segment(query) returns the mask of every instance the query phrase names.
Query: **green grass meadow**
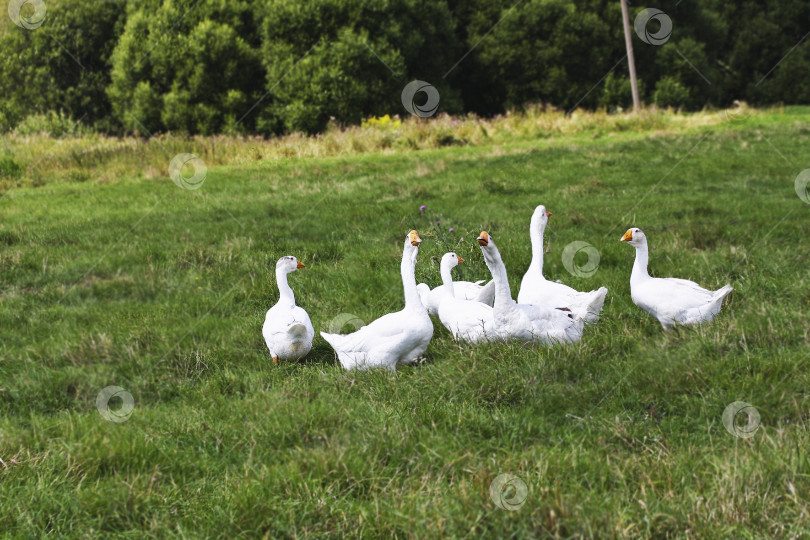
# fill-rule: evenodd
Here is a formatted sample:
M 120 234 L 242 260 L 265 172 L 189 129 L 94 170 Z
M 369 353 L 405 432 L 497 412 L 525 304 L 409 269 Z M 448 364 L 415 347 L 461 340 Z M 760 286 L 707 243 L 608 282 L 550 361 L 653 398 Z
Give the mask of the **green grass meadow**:
M 703 126 L 625 131 L 592 130 L 541 137 L 516 136 L 503 142 L 325 157 L 262 159 L 210 166 L 201 189 L 182 190 L 165 175 L 171 155 L 157 165 L 165 174 L 152 178 L 133 172 L 101 181 L 44 181 L 5 190 L 0 205 L 0 536 L 129 537 L 381 537 L 810 538 L 809 335 L 808 206 L 794 191 L 795 176 L 810 166 L 810 108 L 788 107 Z M 387 371 L 345 372 L 317 332 L 353 317 L 366 322 L 403 306 L 399 262 L 404 234 L 416 228 L 422 237 L 416 280 L 437 286 L 439 257 L 451 249 L 467 260 L 454 273 L 459 280 L 489 277 L 475 239 L 483 228 L 497 239 L 515 295 L 531 257 L 528 228 L 534 206 L 544 203 L 553 214 L 546 237 L 545 275 L 582 290 L 609 287 L 601 320 L 575 345 L 548 349 L 506 344 L 459 346 L 438 321 L 423 364 Z M 655 319 L 631 304 L 629 283 L 635 250 L 618 240 L 629 226 L 642 227 L 650 241 L 652 274 L 692 279 L 707 287 L 735 286 L 719 317 L 708 325 L 665 333 Z M 307 265 L 289 278 L 298 303 L 309 312 L 317 334 L 311 353 L 299 363 L 273 364 L 260 334 L 265 312 L 276 300 L 275 260 L 291 253 Z M 518 476 L 529 488 L 524 504 L 515 512 L 499 508 L 490 497 L 490 482 L 502 472 Z M 575 277 L 562 266 L 561 251 L 572 241 L 588 241 L 601 255 L 593 277 Z M 106 421 L 95 408 L 98 393 L 115 384 L 134 396 L 134 410 L 126 422 Z M 722 425 L 723 410 L 736 400 L 757 408 L 762 422 L 752 438 L 735 437 Z

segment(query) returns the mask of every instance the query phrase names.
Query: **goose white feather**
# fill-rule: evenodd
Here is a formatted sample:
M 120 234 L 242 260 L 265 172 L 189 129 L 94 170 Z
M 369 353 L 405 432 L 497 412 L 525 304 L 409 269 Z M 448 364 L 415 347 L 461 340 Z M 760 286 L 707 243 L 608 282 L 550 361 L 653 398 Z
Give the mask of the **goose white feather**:
M 533 213 L 530 226 L 530 234 L 532 249 L 532 261 L 522 280 L 517 299 L 518 303 L 560 307 L 568 307 L 576 316 L 580 317 L 587 323 L 597 322 L 608 291 L 605 287 L 589 292 L 581 292 L 559 282 L 547 280 L 543 275 L 543 266 L 544 248 L 543 241 L 545 228 L 551 215 L 543 205 L 538 205 Z
M 506 269 L 493 239 L 486 231 L 482 231 L 478 239 L 485 261 L 492 274 L 495 285 L 495 297 L 494 310 L 495 326 L 501 338 L 530 342 L 536 341 L 545 344 L 569 343 L 578 341 L 582 338 L 583 324 L 582 319 L 574 316 L 567 307 L 550 307 L 517 303 L 512 299 Z
M 401 275 L 404 289 L 405 305 L 403 310 L 385 315 L 351 334 L 343 335 L 321 332 L 321 336 L 333 347 L 342 366 L 347 370 L 380 367 L 395 370 L 397 365 L 411 363 L 424 353 L 433 335 L 433 325 L 428 314 L 419 297 L 415 280 L 415 267 L 420 239 L 416 231 L 412 231 L 406 236 L 401 265 Z
M 451 265 L 450 252 L 442 257 L 440 264 L 440 273 L 443 284 L 438 286 L 431 290 L 427 284 L 421 283 L 417 285 L 420 298 L 431 316 L 437 316 L 440 303 L 445 296 L 449 294 L 447 283 L 452 281 L 453 287 L 453 296 L 460 299 L 480 302 L 490 306 L 494 305 L 495 288 L 492 279 L 485 285 L 481 285 L 484 280 L 474 282 L 464 281 L 453 281 L 450 275 L 452 269 Z
M 275 363 L 280 359 L 285 360 L 297 360 L 303 357 L 311 350 L 314 330 L 307 312 L 303 308 L 296 306 L 294 294 L 288 284 L 287 275 L 305 266 L 295 256 L 286 256 L 279 259 L 276 264 L 276 278 L 279 291 L 279 300 L 272 308 L 267 311 L 262 331 L 265 342 Z
M 459 264 L 464 262 L 463 258 L 459 257 L 454 253 L 446 253 L 442 259 L 442 268 L 447 263 L 447 273 L 443 272 L 443 285 L 445 293 L 442 297 L 438 307 L 438 316 L 443 325 L 451 332 L 456 340 L 462 340 L 474 343 L 481 341 L 492 341 L 498 338 L 492 307 L 476 300 L 469 300 L 460 295 L 456 296 L 458 291 L 452 278 L 452 269 Z
M 630 280 L 632 301 L 639 307 L 654 316 L 667 331 L 676 325 L 693 325 L 711 321 L 721 310 L 722 300 L 734 289 L 728 284 L 716 291 L 707 290 L 692 281 L 675 278 L 654 278 L 648 274 L 648 243 L 645 235 L 639 228 L 631 228 L 622 236 L 621 241 L 627 242 L 637 250 Z

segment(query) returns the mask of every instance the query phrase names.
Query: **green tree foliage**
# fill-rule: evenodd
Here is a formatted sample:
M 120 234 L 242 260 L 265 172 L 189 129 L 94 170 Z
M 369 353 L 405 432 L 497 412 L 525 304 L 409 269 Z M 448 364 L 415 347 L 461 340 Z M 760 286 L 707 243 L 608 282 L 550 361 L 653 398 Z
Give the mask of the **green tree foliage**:
M 143 135 L 165 130 L 174 130 L 206 134 L 224 131 L 251 131 L 255 124 L 238 121 L 262 92 L 264 73 L 259 58 L 259 42 L 253 5 L 246 1 L 201 0 L 166 0 L 157 4 L 151 2 L 130 11 L 125 29 L 112 56 L 112 82 L 107 92 L 116 118 L 127 129 Z
M 0 15 L 0 128 L 14 126 L 28 116 L 41 115 L 49 111 L 59 111 L 74 119 L 106 130 L 114 127 L 110 116 L 111 108 L 104 91 L 109 82 L 109 58 L 123 27 L 124 2 L 120 0 L 51 0 L 46 3 L 46 14 L 41 26 L 35 29 L 26 29 L 16 26 L 7 15 L 4 1 Z
M 577 104 L 595 105 L 599 93 L 587 93 L 606 72 L 609 66 L 615 64 L 623 56 L 623 42 L 613 38 L 616 33 L 598 12 L 583 9 L 571 0 L 530 0 L 516 8 L 510 2 L 499 2 L 499 9 L 494 10 L 489 7 L 491 0 L 479 0 L 479 4 L 484 4 L 468 24 L 468 43 L 479 43 L 477 57 L 480 67 L 490 78 L 485 84 L 500 90 L 500 95 L 493 96 L 493 102 L 486 105 L 491 109 L 516 108 L 527 102 L 547 102 L 566 109 Z M 492 13 L 493 16 L 481 17 L 480 13 Z M 493 23 L 499 20 L 498 24 L 492 29 Z
M 5 16 L 0 24 L 0 130 L 11 129 L 32 116 L 23 126 L 26 131 L 56 119 L 84 120 L 99 129 L 147 134 L 169 130 L 197 133 L 238 132 L 270 134 L 291 131 L 319 132 L 331 121 L 351 125 L 366 117 L 407 113 L 399 99 L 404 86 L 414 78 L 433 84 L 441 95 L 439 112 L 491 115 L 539 101 L 561 108 L 628 107 L 631 103 L 619 0 L 360 0 L 100 0 L 92 3 L 75 0 L 48 0 L 45 23 L 35 30 L 20 29 Z M 641 99 L 647 103 L 691 109 L 729 105 L 737 99 L 760 105 L 779 102 L 810 103 L 810 40 L 807 35 L 810 5 L 806 0 L 660 0 L 654 5 L 671 19 L 673 31 L 666 43 L 653 45 L 633 36 Z M 644 8 L 630 5 L 631 20 Z
M 618 73 L 615 69 L 607 77 L 604 82 L 604 87 L 600 101 L 600 105 L 610 110 L 614 110 L 619 108 L 628 109 L 633 106 L 631 85 L 629 77 Z M 638 80 L 639 92 L 641 96 L 645 96 L 645 85 L 643 80 Z
M 670 76 L 665 76 L 658 80 L 653 97 L 655 104 L 660 107 L 684 108 L 693 98 L 689 88 L 683 85 L 676 77 Z
M 442 76 L 463 53 L 463 47 L 455 38 L 452 14 L 445 2 L 432 0 L 306 0 L 299 2 L 275 0 L 266 7 L 263 28 L 263 59 L 267 74 L 267 97 L 260 113 L 260 126 L 265 133 L 289 130 L 318 131 L 326 125 L 330 116 L 340 123 L 358 123 L 364 116 L 403 112 L 400 98 L 403 87 L 412 79 L 426 80 L 437 87 L 441 95 L 442 111 L 458 112 L 462 110 L 457 91 L 442 80 Z
M 810 40 L 807 23 L 810 19 L 810 4 L 804 0 L 745 0 L 727 4 L 718 2 L 717 9 L 722 19 L 728 21 L 728 39 L 723 58 L 726 74 L 722 87 L 722 100 L 726 102 L 740 97 L 758 105 L 777 102 L 810 103 Z

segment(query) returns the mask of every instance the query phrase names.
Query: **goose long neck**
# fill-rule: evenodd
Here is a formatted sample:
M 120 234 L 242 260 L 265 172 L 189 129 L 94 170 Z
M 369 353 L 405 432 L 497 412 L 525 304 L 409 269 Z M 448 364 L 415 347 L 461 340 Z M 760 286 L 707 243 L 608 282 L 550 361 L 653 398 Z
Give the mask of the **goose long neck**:
M 649 256 L 648 251 L 648 246 L 645 240 L 641 245 L 636 247 L 636 257 L 631 275 L 631 279 L 636 280 L 649 278 L 648 267 L 648 260 Z
M 455 296 L 452 274 L 450 266 L 448 261 L 442 260 L 440 267 L 440 274 L 443 284 L 451 296 Z
M 276 278 L 279 291 L 279 303 L 283 303 L 293 305 L 295 305 L 295 299 L 294 294 L 288 283 L 287 277 L 288 273 L 282 268 L 276 268 Z
M 493 277 L 495 284 L 495 305 L 504 305 L 512 301 L 511 293 L 506 268 L 496 247 L 492 251 L 485 256 L 485 261 Z
M 405 305 L 406 308 L 422 307 L 424 309 L 416 287 L 415 274 L 415 265 L 418 248 L 410 252 L 407 247 L 403 252 L 401 264 L 401 275 L 404 289 Z
M 532 250 L 532 258 L 530 266 L 530 271 L 536 274 L 542 275 L 543 264 L 544 260 L 544 248 L 543 243 L 545 226 L 533 220 L 530 226 L 530 234 Z

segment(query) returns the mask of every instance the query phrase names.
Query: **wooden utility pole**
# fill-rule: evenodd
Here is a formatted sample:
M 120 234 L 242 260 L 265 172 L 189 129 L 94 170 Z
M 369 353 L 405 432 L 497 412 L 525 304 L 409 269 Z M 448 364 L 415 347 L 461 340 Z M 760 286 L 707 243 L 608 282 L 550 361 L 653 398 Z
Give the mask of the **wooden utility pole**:
M 629 70 L 634 111 L 638 111 L 640 107 L 638 88 L 635 66 L 634 56 L 632 42 L 632 36 L 630 28 L 629 15 L 628 11 L 627 0 L 621 0 L 621 5 L 624 30 Z

